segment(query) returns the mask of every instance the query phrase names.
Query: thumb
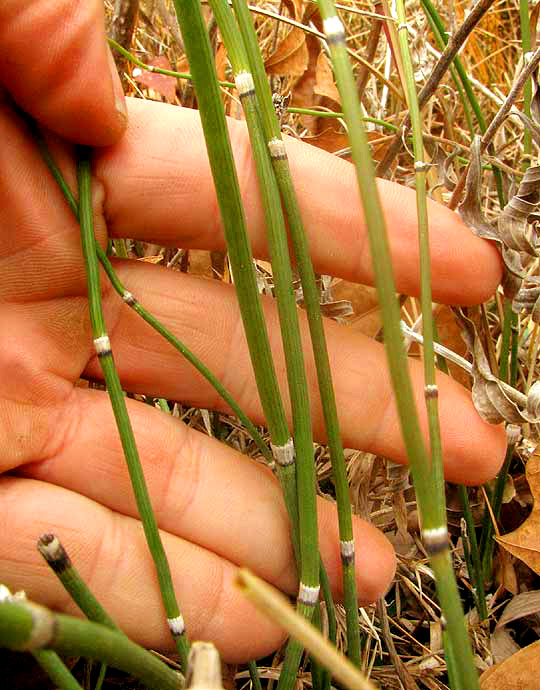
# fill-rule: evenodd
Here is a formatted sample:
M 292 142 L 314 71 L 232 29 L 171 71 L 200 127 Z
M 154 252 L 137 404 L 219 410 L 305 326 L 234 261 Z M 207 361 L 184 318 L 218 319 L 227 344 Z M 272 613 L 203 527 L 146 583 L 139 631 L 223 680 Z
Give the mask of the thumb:
M 112 56 L 106 43 L 102 0 L 1 0 L 0 5 L 0 79 L 18 105 L 45 126 L 63 137 L 78 143 L 90 145 L 107 145 L 116 141 L 124 131 L 127 123 L 127 111 L 120 81 Z

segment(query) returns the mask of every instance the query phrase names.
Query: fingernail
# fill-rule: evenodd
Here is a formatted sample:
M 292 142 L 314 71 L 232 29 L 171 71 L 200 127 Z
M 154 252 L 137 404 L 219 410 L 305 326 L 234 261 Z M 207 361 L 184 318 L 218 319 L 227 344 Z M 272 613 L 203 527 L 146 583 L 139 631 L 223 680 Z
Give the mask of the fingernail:
M 115 107 L 118 113 L 127 119 L 127 108 L 122 85 L 115 63 L 114 59 L 109 47 L 107 46 L 108 59 L 112 82 L 113 91 L 115 103 Z

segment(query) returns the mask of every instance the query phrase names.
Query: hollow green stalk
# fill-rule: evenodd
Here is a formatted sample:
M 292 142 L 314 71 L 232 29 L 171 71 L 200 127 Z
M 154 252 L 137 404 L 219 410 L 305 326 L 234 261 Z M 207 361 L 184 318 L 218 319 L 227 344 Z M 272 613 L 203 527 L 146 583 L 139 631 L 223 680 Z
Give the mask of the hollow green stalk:
M 347 58 L 344 27 L 337 14 L 332 0 L 318 0 L 323 22 L 323 26 L 333 63 L 338 88 L 348 128 L 353 160 L 355 164 L 360 192 L 366 217 L 370 247 L 374 266 L 375 280 L 382 312 L 386 351 L 404 440 L 413 476 L 422 523 L 422 533 L 435 575 L 439 597 L 455 655 L 461 660 L 459 687 L 472 690 L 479 686 L 449 552 L 446 524 L 441 524 L 441 508 L 437 504 L 438 496 L 431 487 L 432 471 L 420 429 L 400 326 L 400 316 L 385 224 L 376 186 L 373 167 L 366 135 L 361 120 L 361 110 L 355 91 L 353 74 Z
M 41 649 L 32 651 L 32 655 L 56 686 L 61 690 L 84 690 L 78 682 L 62 660 L 60 658 L 55 651 L 49 650 Z
M 19 601 L 0 601 L 0 646 L 16 651 L 27 651 L 49 649 L 63 656 L 81 656 L 102 661 L 115 668 L 125 671 L 143 682 L 149 690 L 178 690 L 182 687 L 181 676 L 171 669 L 154 655 L 132 642 L 124 635 L 97 623 L 51 612 L 46 608 L 25 600 Z
M 119 631 L 118 627 L 92 593 L 78 572 L 57 536 L 52 534 L 44 534 L 39 539 L 37 545 L 40 553 L 77 605 L 89 620 L 105 625 L 111 629 Z
M 307 617 L 311 617 L 318 598 L 319 582 L 319 559 L 316 502 L 316 486 L 310 402 L 297 309 L 293 288 L 293 277 L 290 263 L 285 224 L 278 188 L 274 176 L 266 143 L 260 127 L 254 83 L 246 53 L 232 13 L 227 3 L 221 0 L 209 0 L 228 53 L 246 119 L 262 197 L 283 346 L 285 357 L 292 412 L 294 445 L 296 453 L 296 481 L 299 529 L 300 563 L 300 584 L 298 598 L 298 607 Z
M 233 0 L 233 6 L 247 53 L 255 85 L 264 135 L 287 217 L 294 255 L 301 280 L 316 367 L 318 383 L 332 465 L 337 500 L 343 579 L 344 600 L 347 622 L 348 653 L 353 662 L 360 665 L 360 636 L 354 556 L 354 541 L 348 483 L 328 353 L 320 308 L 320 298 L 311 261 L 309 248 L 289 167 L 285 147 L 281 135 L 279 122 L 272 104 L 272 99 L 251 17 L 245 0 Z
M 466 487 L 460 485 L 458 489 L 460 500 L 462 504 L 467 533 L 463 541 L 464 545 L 468 540 L 468 549 L 472 567 L 470 573 L 474 588 L 474 596 L 479 616 L 481 621 L 487 620 L 488 613 L 485 595 L 484 580 L 484 574 L 479 547 L 477 541 L 475 525 L 470 505 L 468 493 Z
M 531 36 L 529 12 L 529 3 L 525 0 L 519 0 L 520 24 L 521 42 L 523 55 L 526 56 L 531 50 Z M 523 145 L 524 158 L 523 167 L 524 171 L 531 164 L 532 142 L 531 132 L 525 126 Z M 530 110 L 532 95 L 532 83 L 530 77 L 524 86 L 523 99 L 523 110 L 526 116 L 530 117 Z
M 252 690 L 262 690 L 262 687 L 258 670 L 257 663 L 254 661 L 250 661 L 248 664 L 248 668 L 251 681 L 252 685 Z
M 78 165 L 79 203 L 79 219 L 81 230 L 81 240 L 87 276 L 89 309 L 95 349 L 101 366 L 120 436 L 137 505 L 147 542 L 154 561 L 168 625 L 181 660 L 182 668 L 186 668 L 189 645 L 186 637 L 184 622 L 179 609 L 174 591 L 170 569 L 162 542 L 146 485 L 121 385 L 114 362 L 109 339 L 106 330 L 102 309 L 99 270 L 94 233 L 91 190 L 91 165 L 87 150 L 81 148 Z
M 37 546 L 39 551 L 74 601 L 89 620 L 100 623 L 114 630 L 118 630 L 116 625 L 97 600 L 81 577 L 58 538 L 52 534 L 44 534 L 38 539 Z M 95 690 L 101 688 L 107 669 L 106 665 L 102 664 Z

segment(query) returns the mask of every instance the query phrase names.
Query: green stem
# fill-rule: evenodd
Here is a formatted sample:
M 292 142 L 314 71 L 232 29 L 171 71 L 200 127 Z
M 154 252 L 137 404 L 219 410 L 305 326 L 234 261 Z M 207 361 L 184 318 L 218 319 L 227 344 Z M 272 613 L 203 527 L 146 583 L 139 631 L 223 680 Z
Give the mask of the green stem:
M 32 655 L 42 668 L 48 675 L 55 685 L 61 690 L 84 690 L 55 651 L 42 649 L 32 651 Z
M 348 128 L 353 160 L 356 166 L 359 189 L 367 221 L 369 241 L 382 314 L 387 354 L 402 431 L 412 471 L 422 523 L 422 532 L 436 578 L 439 597 L 455 651 L 461 660 L 460 677 L 462 687 L 471 690 L 479 686 L 448 547 L 448 538 L 443 511 L 437 503 L 438 496 L 431 485 L 433 474 L 421 433 L 400 328 L 400 315 L 395 293 L 395 285 L 384 218 L 378 196 L 367 139 L 361 120 L 361 109 L 355 93 L 352 71 L 347 59 L 344 27 L 337 14 L 332 0 L 319 0 L 319 6 Z M 428 397 L 434 389 L 428 389 Z M 429 357 L 433 362 L 433 352 Z
M 96 244 L 98 258 L 117 294 L 143 319 L 155 330 L 159 333 L 185 358 L 192 364 L 195 368 L 212 386 L 233 411 L 240 420 L 252 437 L 262 454 L 269 463 L 273 463 L 273 457 L 269 450 L 267 445 L 255 426 L 230 393 L 219 381 L 215 375 L 175 336 L 138 301 L 125 287 L 120 280 L 106 254 L 100 246 Z M 77 219 L 79 218 L 79 208 L 78 203 L 50 152 L 45 142 L 36 128 L 32 126 L 32 130 L 44 161 L 53 177 L 59 186 L 66 201 Z M 160 400 L 160 405 L 164 411 L 168 412 L 167 402 Z
M 185 627 L 175 596 L 170 569 L 161 539 L 145 481 L 121 385 L 115 365 L 103 315 L 98 260 L 96 255 L 92 207 L 91 184 L 91 167 L 88 153 L 83 149 L 80 154 L 78 168 L 81 240 L 87 276 L 89 309 L 95 348 L 102 370 L 119 432 L 138 509 L 148 545 L 155 563 L 157 575 L 168 624 L 184 669 L 186 668 L 189 645 L 185 633 Z
M 28 601 L 11 601 L 0 602 L 0 646 L 17 651 L 50 649 L 62 656 L 82 657 L 100 660 L 115 668 L 126 672 L 138 679 L 150 690 L 181 690 L 181 677 L 155 656 L 132 642 L 124 635 L 99 624 L 52 612 L 38 605 Z
M 311 261 L 309 248 L 289 167 L 285 148 L 281 135 L 279 122 L 272 104 L 272 99 L 251 17 L 245 0 L 233 0 L 233 6 L 246 49 L 258 99 L 262 127 L 287 218 L 295 258 L 301 280 L 316 368 L 319 390 L 325 423 L 336 491 L 342 562 L 344 598 L 347 622 L 348 654 L 355 664 L 360 665 L 360 637 L 354 555 L 354 541 L 348 483 L 328 353 L 320 308 L 320 298 Z M 281 682 L 280 690 L 287 685 Z
M 468 540 L 468 547 L 472 568 L 470 571 L 471 579 L 473 583 L 475 600 L 481 622 L 488 619 L 488 613 L 485 595 L 484 580 L 484 575 L 481 558 L 476 536 L 476 531 L 473 516 L 471 511 L 467 489 L 463 485 L 459 485 L 458 489 L 460 500 L 462 504 L 467 533 L 463 540 L 464 545 Z
M 92 593 L 78 572 L 57 536 L 52 534 L 44 534 L 39 539 L 37 545 L 40 553 L 51 568 L 73 600 L 89 620 L 105 625 L 111 629 L 119 631 L 118 627 Z

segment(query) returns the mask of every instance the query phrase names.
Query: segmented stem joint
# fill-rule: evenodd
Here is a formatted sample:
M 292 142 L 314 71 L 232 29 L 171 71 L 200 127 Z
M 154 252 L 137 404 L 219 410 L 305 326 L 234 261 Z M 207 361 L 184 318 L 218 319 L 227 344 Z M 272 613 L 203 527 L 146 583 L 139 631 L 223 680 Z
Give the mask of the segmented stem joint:
M 334 15 L 323 20 L 323 30 L 325 34 L 327 43 L 330 45 L 334 45 L 345 41 L 345 32 L 343 24 L 337 15 Z
M 178 615 L 177 617 L 173 618 L 168 618 L 167 621 L 170 630 L 173 637 L 180 637 L 185 631 L 185 624 L 184 619 L 182 615 Z
M 235 77 L 235 82 L 240 98 L 241 99 L 255 94 L 255 87 L 253 78 L 251 73 L 246 71 L 237 73 Z
M 279 138 L 275 137 L 268 141 L 268 147 L 271 159 L 276 160 L 286 160 L 287 156 L 285 146 L 283 141 Z
M 109 337 L 107 335 L 103 335 L 94 339 L 94 346 L 97 354 L 100 358 L 111 354 L 112 353 L 110 341 Z
M 340 540 L 340 552 L 342 563 L 349 564 L 353 562 L 355 553 L 355 545 L 354 539 L 349 540 Z
M 293 464 L 295 461 L 295 449 L 292 437 L 287 440 L 285 444 L 281 446 L 271 444 L 272 453 L 275 461 L 279 466 L 284 467 Z
M 320 586 L 310 586 L 303 584 L 305 583 L 300 582 L 298 596 L 298 602 L 304 605 L 309 606 L 313 606 L 317 603 L 319 598 Z
M 439 527 L 422 530 L 422 538 L 427 552 L 430 557 L 440 553 L 448 548 L 448 534 L 447 527 L 443 525 Z
M 424 395 L 426 400 L 433 400 L 438 398 L 438 386 L 435 384 L 427 384 L 424 388 Z
M 136 304 L 137 301 L 131 292 L 125 290 L 122 295 L 122 298 L 125 303 L 132 307 Z

